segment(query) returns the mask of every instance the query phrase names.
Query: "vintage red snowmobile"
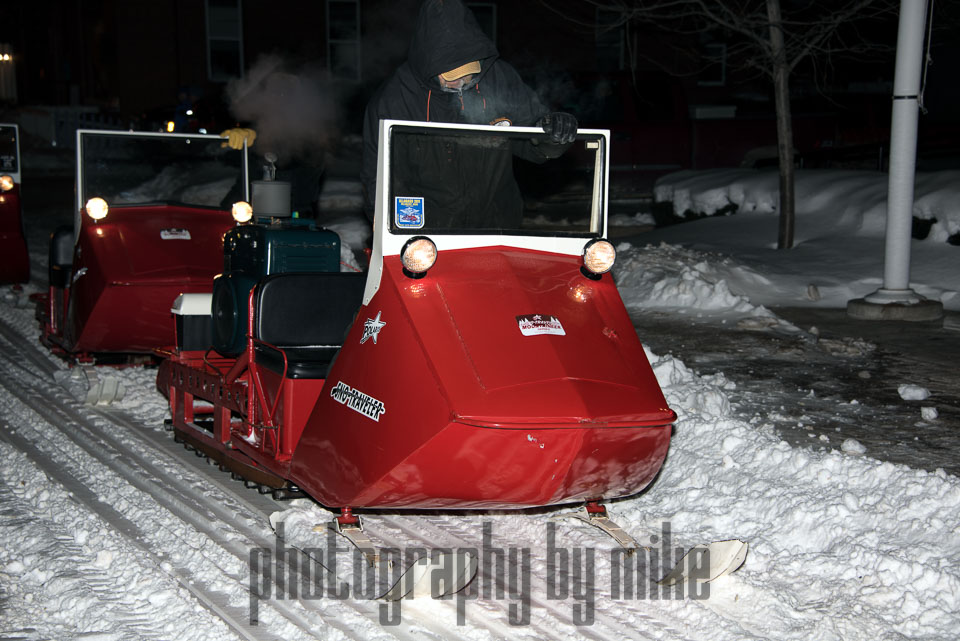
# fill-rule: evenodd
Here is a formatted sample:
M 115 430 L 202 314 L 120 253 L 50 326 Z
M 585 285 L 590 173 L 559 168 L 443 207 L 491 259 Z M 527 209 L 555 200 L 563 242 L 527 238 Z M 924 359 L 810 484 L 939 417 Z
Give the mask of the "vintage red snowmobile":
M 49 293 L 38 297 L 37 315 L 42 327 L 41 340 L 56 353 L 77 361 L 124 362 L 132 355 L 151 355 L 155 347 L 172 344 L 175 334 L 170 322 L 170 306 L 179 294 L 209 290 L 212 277 L 221 271 L 224 234 L 236 224 L 231 212 L 233 201 L 247 200 L 246 152 L 222 147 L 223 139 L 214 135 L 188 135 L 96 130 L 77 131 L 75 220 L 73 227 L 61 227 L 50 237 Z
M 26 283 L 30 276 L 30 261 L 23 226 L 20 185 L 21 181 L 21 171 L 19 141 L 19 127 L 15 124 L 2 123 L 0 127 L 0 255 L 4 256 L 0 264 L 0 283 Z
M 609 132 L 583 129 L 571 145 L 553 145 L 540 129 L 382 121 L 372 255 L 367 273 L 318 270 L 274 272 L 252 283 L 243 318 L 241 350 L 217 351 L 204 335 L 235 336 L 236 297 L 188 293 L 174 305 L 178 342 L 164 351 L 156 385 L 169 399 L 176 436 L 245 478 L 280 491 L 300 490 L 327 506 L 341 509 L 340 526 L 354 523 L 353 508 L 516 508 L 608 499 L 638 493 L 654 479 L 666 455 L 675 413 L 668 407 L 609 272 L 616 250 L 606 239 Z M 281 249 L 282 223 L 245 225 L 263 256 L 298 250 L 298 242 Z M 245 261 L 257 272 L 248 246 L 225 252 L 232 271 Z

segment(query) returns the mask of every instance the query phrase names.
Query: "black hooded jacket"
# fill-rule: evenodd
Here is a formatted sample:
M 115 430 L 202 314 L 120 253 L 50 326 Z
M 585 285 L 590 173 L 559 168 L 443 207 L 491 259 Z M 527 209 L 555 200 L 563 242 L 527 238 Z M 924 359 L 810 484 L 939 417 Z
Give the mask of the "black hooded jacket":
M 364 121 L 361 177 L 369 208 L 375 197 L 379 123 L 380 119 L 399 119 L 420 121 L 483 124 L 510 124 L 518 126 L 533 126 L 547 111 L 531 88 L 525 84 L 514 67 L 500 59 L 495 45 L 482 31 L 471 11 L 459 0 L 425 0 L 421 6 L 414 34 L 409 47 L 408 58 L 377 91 L 367 105 Z M 461 92 L 442 89 L 437 75 L 472 61 L 481 61 L 481 71 Z

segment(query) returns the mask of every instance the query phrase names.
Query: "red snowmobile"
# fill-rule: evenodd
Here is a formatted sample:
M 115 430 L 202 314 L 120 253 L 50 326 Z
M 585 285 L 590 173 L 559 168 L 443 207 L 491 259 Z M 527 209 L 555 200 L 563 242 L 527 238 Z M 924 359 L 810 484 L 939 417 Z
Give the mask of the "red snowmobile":
M 93 130 L 77 131 L 76 197 L 74 226 L 60 228 L 50 237 L 49 293 L 38 297 L 37 315 L 42 327 L 42 341 L 58 354 L 77 361 L 125 362 L 136 353 L 150 358 L 154 349 L 174 341 L 174 332 L 170 322 L 170 306 L 180 293 L 207 291 L 212 277 L 221 270 L 223 235 L 236 224 L 231 214 L 232 201 L 246 197 L 246 152 L 221 147 L 222 138 L 212 135 L 189 135 Z M 239 187 L 236 199 L 230 197 Z
M 15 124 L 2 123 L 0 127 L 0 255 L 4 256 L 0 264 L 0 283 L 26 283 L 30 276 L 29 256 L 23 228 L 22 209 L 20 188 L 21 180 L 21 171 L 19 141 L 19 127 Z
M 606 240 L 609 132 L 582 129 L 572 145 L 553 145 L 540 129 L 383 121 L 381 125 L 376 215 L 370 268 L 365 274 L 323 270 L 274 272 L 253 282 L 243 309 L 242 348 L 217 351 L 203 336 L 235 336 L 236 296 L 185 295 L 176 302 L 177 345 L 165 351 L 156 384 L 170 402 L 176 436 L 242 476 L 279 491 L 302 490 L 324 505 L 341 509 L 340 525 L 354 524 L 353 508 L 516 508 L 608 499 L 637 493 L 651 482 L 665 458 L 675 415 L 665 401 L 609 271 L 615 259 L 615 248 Z M 282 243 L 283 222 L 263 219 L 247 227 L 253 240 L 224 254 L 231 270 L 257 272 L 255 253 L 272 256 L 298 250 L 300 243 Z

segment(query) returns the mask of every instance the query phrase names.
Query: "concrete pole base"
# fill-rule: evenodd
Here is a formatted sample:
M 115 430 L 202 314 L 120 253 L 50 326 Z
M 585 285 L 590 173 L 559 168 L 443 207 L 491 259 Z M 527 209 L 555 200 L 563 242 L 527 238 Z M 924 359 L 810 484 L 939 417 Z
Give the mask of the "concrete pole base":
M 881 290 L 864 298 L 851 300 L 847 303 L 847 313 L 849 317 L 861 320 L 871 320 L 925 322 L 942 320 L 944 315 L 942 302 L 929 300 L 912 292 L 912 290 L 905 290 L 910 296 L 897 298 L 895 294 L 905 292 Z

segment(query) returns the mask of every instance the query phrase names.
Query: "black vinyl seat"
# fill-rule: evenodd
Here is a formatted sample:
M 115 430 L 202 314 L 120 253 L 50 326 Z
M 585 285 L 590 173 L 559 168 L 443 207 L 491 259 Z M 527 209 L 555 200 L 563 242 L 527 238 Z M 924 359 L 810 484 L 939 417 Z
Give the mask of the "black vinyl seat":
M 290 273 L 267 276 L 258 284 L 255 296 L 254 337 L 263 343 L 255 343 L 255 362 L 260 366 L 282 375 L 284 371 L 284 352 L 287 358 L 286 378 L 311 379 L 326 378 L 330 365 L 338 352 L 361 304 L 367 274 L 350 272 L 323 272 L 319 273 Z M 282 349 L 282 353 L 269 345 Z

